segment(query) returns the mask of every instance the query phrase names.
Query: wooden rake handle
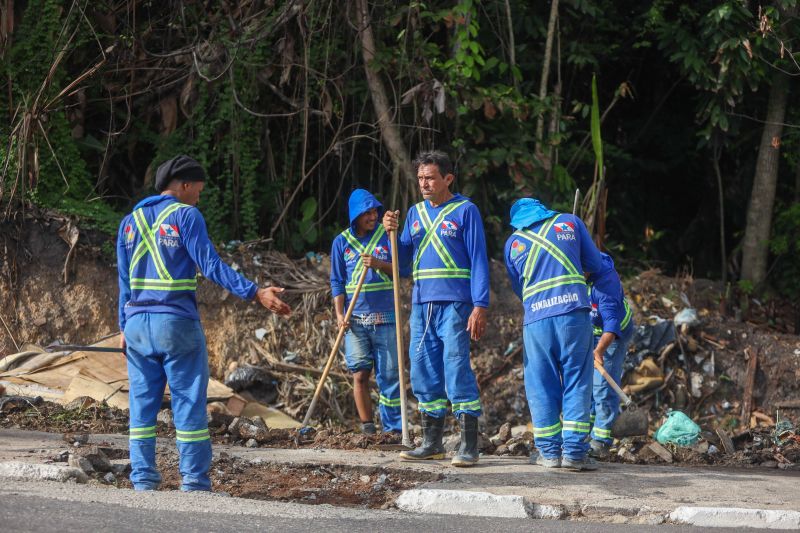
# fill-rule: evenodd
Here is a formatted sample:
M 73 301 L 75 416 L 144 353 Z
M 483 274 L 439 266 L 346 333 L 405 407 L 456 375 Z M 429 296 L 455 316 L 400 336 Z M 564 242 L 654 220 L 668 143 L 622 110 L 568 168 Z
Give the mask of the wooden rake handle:
M 626 407 L 630 407 L 631 405 L 635 405 L 627 394 L 626 395 L 616 382 L 607 372 L 603 366 L 599 364 L 595 361 L 594 364 L 595 369 L 604 377 L 609 384 L 622 399 Z
M 405 356 L 403 344 L 401 316 L 400 293 L 399 282 L 400 284 L 397 244 L 397 230 L 389 231 L 391 250 L 391 259 L 393 278 L 393 288 L 396 330 L 396 342 L 397 352 L 400 395 L 402 439 L 402 444 L 407 447 L 411 447 L 411 441 L 409 433 L 408 424 L 404 359 Z
M 338 350 L 347 328 L 346 325 L 349 321 L 353 312 L 357 300 L 369 269 L 365 267 L 361 274 L 346 313 L 344 324 L 339 329 L 335 342 L 329 355 L 325 367 L 317 385 L 312 401 L 307 411 L 302 423 L 302 427 L 306 427 L 314 411 L 323 387 L 330 371 L 336 354 Z

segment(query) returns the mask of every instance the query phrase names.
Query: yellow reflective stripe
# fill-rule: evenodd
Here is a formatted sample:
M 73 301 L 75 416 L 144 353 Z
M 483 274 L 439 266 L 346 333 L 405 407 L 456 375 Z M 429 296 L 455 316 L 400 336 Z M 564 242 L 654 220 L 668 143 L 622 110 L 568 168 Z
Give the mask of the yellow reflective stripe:
M 533 430 L 534 437 L 547 437 L 555 435 L 561 432 L 562 428 L 561 422 L 560 421 L 550 426 L 538 428 L 539 427 L 534 427 Z
M 129 268 L 130 275 L 133 276 L 133 269 L 140 259 L 146 255 L 149 250 L 148 242 L 155 247 L 154 235 L 159 229 L 161 224 L 165 221 L 168 216 L 179 209 L 189 207 L 189 205 L 175 202 L 169 205 L 159 214 L 154 223 L 150 228 L 150 233 L 143 230 L 147 227 L 146 220 L 143 214 L 143 210 L 139 209 L 132 214 L 138 230 L 142 236 L 142 239 L 135 250 Z M 141 224 L 137 217 L 137 213 L 141 215 Z M 157 260 L 161 260 L 163 265 L 163 261 L 159 255 Z M 158 270 L 159 266 L 156 262 L 156 267 Z M 151 239 L 146 239 L 146 234 Z M 167 270 L 167 277 L 169 275 Z
M 156 426 L 148 426 L 150 427 L 133 428 L 129 428 L 129 439 L 141 439 L 156 438 Z
M 366 246 L 364 246 L 351 234 L 349 229 L 345 230 L 341 234 L 350 245 L 355 248 L 359 256 L 353 271 L 350 282 L 348 285 L 353 288 L 352 293 L 357 285 L 358 280 L 363 269 L 363 259 L 362 254 L 367 254 L 372 255 L 372 252 L 380 239 L 385 233 L 385 228 L 381 223 Z M 391 283 L 390 278 L 380 270 L 374 269 L 378 276 L 386 282 Z M 369 286 L 369 283 L 364 284 Z
M 143 213 L 142 209 L 134 211 L 133 216 L 142 238 L 142 240 L 147 248 L 152 258 L 158 274 L 160 278 L 166 280 L 171 279 L 171 277 L 165 266 L 156 246 L 153 236 L 147 230 L 146 220 Z
M 447 399 L 438 399 L 430 402 L 419 402 L 417 407 L 421 410 L 438 410 L 447 408 Z
M 620 330 L 624 330 L 630 322 L 632 317 L 632 311 L 628 303 L 627 299 L 623 299 L 623 303 L 626 313 L 624 318 L 620 325 Z
M 568 257 L 555 245 L 545 238 L 545 236 L 536 234 L 529 230 L 525 229 L 526 230 L 520 230 L 522 234 L 532 241 L 533 246 L 541 246 L 556 260 L 564 266 L 568 273 L 575 275 L 579 275 L 578 270 Z
M 528 254 L 523 272 L 523 279 L 526 283 L 531 279 L 534 267 L 542 247 L 537 245 L 530 238 L 526 233 L 527 230 L 521 230 L 514 233 L 524 237 L 530 241 L 531 249 Z M 549 231 L 555 222 L 556 217 L 553 217 L 545 222 L 539 230 L 538 234 L 544 237 Z
M 570 274 L 570 275 L 559 276 L 538 282 L 533 285 L 526 287 L 523 292 L 523 298 L 527 298 L 537 293 L 563 285 L 578 284 L 585 284 L 585 279 L 583 276 Z
M 481 405 L 480 400 L 473 400 L 475 401 L 468 402 L 454 403 L 452 408 L 454 412 L 461 410 L 481 410 Z
M 602 328 L 595 326 L 593 326 L 593 335 L 596 336 L 600 336 L 604 333 L 603 332 Z
M 171 280 L 164 280 L 144 278 L 134 278 L 130 280 L 130 285 L 132 289 L 147 290 L 196 290 L 197 283 L 196 278 Z
M 581 433 L 589 433 L 591 426 L 591 424 L 587 422 L 567 421 L 565 420 L 563 423 L 563 430 Z
M 601 438 L 611 438 L 611 430 L 609 429 L 602 429 L 595 427 L 592 431 L 593 434 Z
M 206 440 L 210 439 L 208 427 L 204 429 L 187 431 L 180 430 L 176 430 L 176 440 L 182 442 L 194 442 Z
M 379 404 L 389 407 L 399 407 L 401 404 L 401 400 L 399 397 L 395 399 L 391 399 L 386 397 L 381 394 L 379 397 Z
M 362 285 L 361 292 L 373 292 L 393 289 L 393 285 L 391 281 L 389 282 L 376 282 Z M 351 294 L 355 292 L 355 286 L 347 285 L 345 288 L 347 293 Z
M 442 210 L 436 218 L 431 222 L 426 210 L 424 201 L 416 205 L 421 220 L 424 227 L 430 222 L 429 226 L 425 227 L 426 233 L 417 251 L 417 255 L 413 264 L 413 270 L 417 271 L 419 267 L 419 263 L 422 255 L 434 239 L 439 243 L 433 246 L 442 261 L 449 268 L 455 268 L 456 264 L 437 234 L 436 230 L 443 221 L 444 217 L 448 215 L 467 201 L 464 200 L 451 204 Z
M 421 279 L 453 278 L 464 279 L 471 279 L 471 271 L 467 269 L 421 269 L 413 272 L 413 277 L 414 281 Z

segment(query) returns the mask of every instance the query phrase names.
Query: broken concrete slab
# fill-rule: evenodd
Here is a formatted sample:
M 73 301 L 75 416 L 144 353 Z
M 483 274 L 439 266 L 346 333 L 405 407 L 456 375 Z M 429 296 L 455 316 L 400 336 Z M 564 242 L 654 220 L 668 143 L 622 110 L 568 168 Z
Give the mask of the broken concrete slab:
M 56 481 L 61 482 L 74 481 L 80 483 L 84 483 L 88 481 L 88 477 L 82 469 L 73 467 L 43 464 L 33 464 L 13 461 L 15 462 L 8 462 L 0 463 L 0 479 L 19 481 Z

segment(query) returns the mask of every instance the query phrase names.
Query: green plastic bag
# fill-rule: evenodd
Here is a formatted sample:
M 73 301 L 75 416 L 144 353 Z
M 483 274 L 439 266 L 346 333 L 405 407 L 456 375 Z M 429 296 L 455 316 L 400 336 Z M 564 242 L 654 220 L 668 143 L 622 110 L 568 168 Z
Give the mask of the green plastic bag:
M 659 444 L 673 443 L 685 447 L 689 447 L 695 444 L 699 440 L 701 428 L 685 414 L 680 411 L 671 411 L 663 425 L 656 431 L 654 437 Z

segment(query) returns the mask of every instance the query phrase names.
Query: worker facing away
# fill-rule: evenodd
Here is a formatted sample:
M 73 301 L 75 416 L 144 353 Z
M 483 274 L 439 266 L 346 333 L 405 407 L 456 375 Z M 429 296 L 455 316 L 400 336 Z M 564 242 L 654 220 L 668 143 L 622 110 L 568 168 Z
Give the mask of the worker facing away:
M 470 362 L 470 339 L 478 340 L 484 333 L 489 302 L 489 273 L 484 232 L 480 214 L 476 206 L 465 197 L 449 191 L 454 178 L 452 162 L 445 153 L 434 151 L 420 154 L 414 162 L 420 190 L 424 200 L 408 210 L 402 232 L 398 240 L 398 259 L 403 266 L 411 265 L 414 280 L 410 324 L 410 372 L 412 389 L 421 411 L 423 443 L 414 450 L 400 453 L 400 457 L 407 460 L 444 458 L 442 439 L 448 399 L 461 428 L 461 445 L 451 463 L 456 466 L 470 466 L 478 461 L 478 418 L 482 411 L 477 383 Z M 399 212 L 386 212 L 382 220 L 388 232 L 399 228 Z
M 623 364 L 634 329 L 631 309 L 625 297 L 621 283 L 612 258 L 608 254 L 600 253 L 605 267 L 601 272 L 588 275 L 589 294 L 591 307 L 590 313 L 594 338 L 594 357 L 595 363 L 603 366 L 616 383 L 620 382 L 623 372 Z M 592 403 L 592 420 L 593 426 L 591 431 L 590 454 L 601 459 L 607 458 L 613 439 L 610 431 L 620 412 L 620 399 L 615 391 L 598 371 L 594 370 L 593 374 Z
M 595 470 L 597 464 L 587 456 L 592 386 L 592 334 L 589 298 L 583 272 L 602 272 L 606 267 L 585 226 L 578 217 L 549 210 L 535 198 L 521 198 L 511 207 L 511 224 L 516 230 L 507 241 L 504 255 L 511 286 L 523 302 L 524 382 L 533 424 L 534 442 L 538 452 L 531 455 L 531 462 L 546 467 L 562 467 L 573 470 Z
M 123 333 L 121 343 L 126 354 L 130 388 L 129 392 L 131 481 L 136 490 L 156 490 L 162 480 L 156 466 L 156 418 L 162 402 L 165 386 L 169 383 L 183 491 L 211 490 L 208 472 L 212 457 L 206 409 L 209 372 L 205 337 L 200 323 L 196 298 L 196 268 L 200 268 L 204 276 L 243 299 L 254 300 L 277 314 L 289 316 L 291 309 L 277 296 L 283 289 L 274 287 L 259 288 L 222 262 L 209 239 L 204 218 L 196 206 L 204 186 L 205 172 L 196 161 L 186 156 L 178 156 L 160 165 L 156 173 L 155 188 L 161 194 L 143 199 L 121 222 L 117 240 L 117 255 L 119 286 L 119 326 Z
M 369 388 L 370 377 L 373 367 L 379 390 L 379 409 L 383 432 L 401 431 L 400 397 L 391 260 L 388 235 L 380 221 L 384 207 L 372 194 L 363 189 L 356 189 L 351 193 L 348 204 L 350 225 L 333 240 L 331 254 L 331 286 L 338 326 L 349 328 L 345 337 L 345 357 L 348 369 L 353 374 L 355 402 L 363 434 L 376 434 Z M 346 311 L 364 269 L 369 269 L 349 322 L 345 324 Z

